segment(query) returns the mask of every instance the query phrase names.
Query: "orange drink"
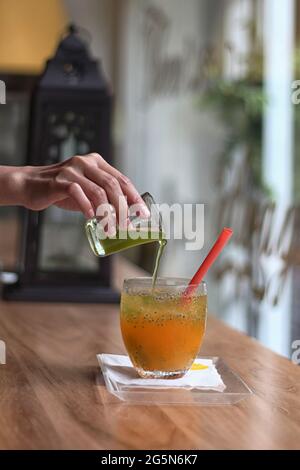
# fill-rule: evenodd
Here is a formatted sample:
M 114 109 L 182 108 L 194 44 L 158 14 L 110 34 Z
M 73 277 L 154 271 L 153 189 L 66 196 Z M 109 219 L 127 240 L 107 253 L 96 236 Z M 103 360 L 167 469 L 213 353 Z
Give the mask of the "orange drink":
M 121 330 L 125 346 L 132 363 L 141 377 L 168 378 L 177 378 L 183 376 L 190 368 L 200 348 L 205 331 L 207 307 L 206 283 L 201 283 L 195 290 L 190 299 L 183 301 L 182 294 L 188 284 L 188 280 L 173 278 L 158 278 L 154 289 L 152 287 L 152 278 L 139 278 L 125 280 L 121 300 Z

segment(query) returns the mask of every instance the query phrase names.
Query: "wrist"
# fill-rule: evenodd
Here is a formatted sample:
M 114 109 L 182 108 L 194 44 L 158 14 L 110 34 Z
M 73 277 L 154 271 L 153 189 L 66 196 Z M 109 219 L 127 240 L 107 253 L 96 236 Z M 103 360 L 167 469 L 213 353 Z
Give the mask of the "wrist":
M 0 167 L 0 205 L 15 205 L 24 206 L 26 203 L 26 193 L 27 167 Z

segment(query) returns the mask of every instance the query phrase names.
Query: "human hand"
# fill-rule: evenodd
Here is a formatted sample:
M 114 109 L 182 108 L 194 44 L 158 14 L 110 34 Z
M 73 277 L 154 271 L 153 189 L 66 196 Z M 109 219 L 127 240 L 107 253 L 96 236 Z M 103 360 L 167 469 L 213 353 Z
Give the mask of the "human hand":
M 128 214 L 128 205 L 137 204 L 140 210 L 141 215 L 149 216 L 149 212 L 144 202 L 131 181 L 114 167 L 110 165 L 97 153 L 92 153 L 85 156 L 75 156 L 63 162 L 57 164 L 46 166 L 2 167 L 7 169 L 5 174 L 8 184 L 6 193 L 12 192 L 13 196 L 10 203 L 23 206 L 33 210 L 42 210 L 53 204 L 64 209 L 80 211 L 88 218 L 94 217 L 98 207 L 103 204 L 111 204 L 115 210 L 118 220 L 121 210 Z M 10 198 L 8 193 L 6 200 Z M 1 196 L 3 189 L 0 193 L 0 203 Z

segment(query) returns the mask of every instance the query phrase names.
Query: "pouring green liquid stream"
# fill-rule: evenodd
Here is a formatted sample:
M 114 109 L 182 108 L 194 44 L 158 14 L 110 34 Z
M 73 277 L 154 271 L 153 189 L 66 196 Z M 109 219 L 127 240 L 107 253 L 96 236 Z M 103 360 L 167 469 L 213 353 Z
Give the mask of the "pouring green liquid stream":
M 158 250 L 156 256 L 155 265 L 152 278 L 152 286 L 154 289 L 158 273 L 160 261 L 167 242 L 165 235 L 162 230 L 160 231 L 148 229 L 146 230 L 141 229 L 122 231 L 117 230 L 117 232 L 115 236 L 111 238 L 101 238 L 97 232 L 97 226 L 98 222 L 96 218 L 90 219 L 92 220 L 87 221 L 85 227 L 87 236 L 92 250 L 96 256 L 104 257 L 139 245 L 155 242 L 159 244 Z
M 152 289 L 154 289 L 156 283 L 158 272 L 160 261 L 165 247 L 167 243 L 167 241 L 166 239 L 162 239 L 157 243 L 159 243 L 159 247 L 157 252 L 156 257 L 154 269 L 152 277 Z
M 87 221 L 85 225 L 86 234 L 92 250 L 96 256 L 104 257 L 139 245 L 155 242 L 159 244 L 158 250 L 156 256 L 155 265 L 152 278 L 152 288 L 155 287 L 160 261 L 167 242 L 163 227 L 161 215 L 157 206 L 150 193 L 145 193 L 141 196 L 144 201 L 152 217 L 144 219 L 135 214 L 130 217 L 131 224 L 128 228 L 122 231 L 118 229 L 114 237 L 107 237 L 103 230 L 100 219 L 95 217 Z

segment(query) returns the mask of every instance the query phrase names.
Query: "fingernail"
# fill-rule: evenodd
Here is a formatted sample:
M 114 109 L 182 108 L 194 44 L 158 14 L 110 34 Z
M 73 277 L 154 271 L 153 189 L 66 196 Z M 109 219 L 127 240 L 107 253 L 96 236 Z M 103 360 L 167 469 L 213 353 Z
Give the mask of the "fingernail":
M 149 210 L 146 205 L 141 205 L 140 208 L 139 207 L 141 217 L 149 218 L 150 216 L 151 215 Z
M 92 209 L 90 209 L 87 214 L 88 216 L 88 218 L 93 218 L 95 214 L 94 215 L 94 210 Z

